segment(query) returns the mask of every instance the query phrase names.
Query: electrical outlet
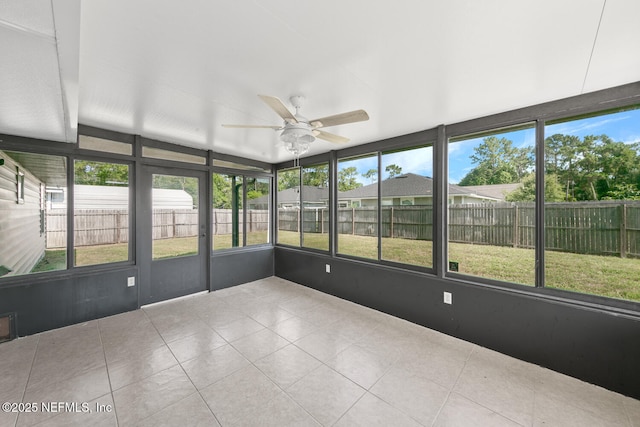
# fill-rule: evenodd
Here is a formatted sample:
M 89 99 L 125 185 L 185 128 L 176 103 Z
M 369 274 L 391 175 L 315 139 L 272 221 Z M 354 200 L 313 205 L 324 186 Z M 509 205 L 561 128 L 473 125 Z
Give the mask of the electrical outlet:
M 330 273 L 331 271 L 330 264 L 326 264 L 326 269 L 325 267 L 326 273 Z
M 128 277 L 127 286 L 130 287 L 131 287 L 135 286 L 135 278 L 133 275 L 132 277 Z
M 452 304 L 452 293 L 448 292 L 444 292 L 444 303 L 447 304 Z

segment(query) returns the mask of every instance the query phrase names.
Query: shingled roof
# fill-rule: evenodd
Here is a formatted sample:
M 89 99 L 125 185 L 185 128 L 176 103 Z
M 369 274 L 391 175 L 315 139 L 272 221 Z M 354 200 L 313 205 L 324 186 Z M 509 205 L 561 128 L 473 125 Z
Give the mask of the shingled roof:
M 381 186 L 382 197 L 405 197 L 409 196 L 414 197 L 433 197 L 433 178 L 427 177 L 411 173 L 407 173 L 390 178 L 382 181 Z M 377 197 L 377 183 L 338 193 L 338 199 L 369 199 Z M 465 187 L 449 184 L 449 195 L 461 195 L 476 196 L 481 198 L 494 199 L 502 199 L 505 197 L 496 197 L 484 191 L 479 191 L 475 188 Z

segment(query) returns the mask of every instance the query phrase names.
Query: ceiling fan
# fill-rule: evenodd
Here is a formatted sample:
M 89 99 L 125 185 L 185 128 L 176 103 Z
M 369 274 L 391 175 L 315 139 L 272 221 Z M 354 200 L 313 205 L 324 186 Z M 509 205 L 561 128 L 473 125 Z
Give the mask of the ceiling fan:
M 259 125 L 247 125 L 223 124 L 222 127 L 233 128 L 269 128 L 278 131 L 282 130 L 280 137 L 284 144 L 285 149 L 297 156 L 307 151 L 310 143 L 314 141 L 316 137 L 333 143 L 346 143 L 350 139 L 327 132 L 319 129 L 327 127 L 369 120 L 368 114 L 362 109 L 316 119 L 310 120 L 300 114 L 300 110 L 304 101 L 304 97 L 299 95 L 291 96 L 290 101 L 297 111 L 294 115 L 279 98 L 265 95 L 258 95 L 264 102 L 285 121 L 282 126 Z

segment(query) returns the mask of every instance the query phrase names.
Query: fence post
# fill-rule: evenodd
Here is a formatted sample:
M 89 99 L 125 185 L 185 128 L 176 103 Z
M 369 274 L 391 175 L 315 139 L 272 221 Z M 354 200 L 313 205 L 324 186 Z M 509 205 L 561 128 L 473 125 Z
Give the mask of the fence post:
M 394 236 L 394 220 L 393 222 L 394 214 L 394 208 L 395 207 L 391 206 L 390 213 L 390 236 L 388 237 L 393 238 Z
M 320 233 L 323 234 L 324 232 L 324 209 L 320 209 Z
M 116 211 L 115 216 L 115 234 L 116 232 L 115 238 L 115 242 L 113 243 L 120 243 L 121 233 L 121 216 L 120 211 Z
M 514 206 L 514 221 L 513 234 L 514 232 L 513 241 L 513 247 L 516 248 L 519 246 L 519 236 L 518 232 L 519 226 L 519 213 L 518 206 L 516 203 Z
M 355 209 L 356 208 L 352 207 L 352 235 L 355 235 Z
M 627 254 L 627 213 L 626 204 L 623 202 L 621 206 L 621 210 L 622 210 L 621 214 L 620 233 L 620 254 L 621 258 L 626 258 Z

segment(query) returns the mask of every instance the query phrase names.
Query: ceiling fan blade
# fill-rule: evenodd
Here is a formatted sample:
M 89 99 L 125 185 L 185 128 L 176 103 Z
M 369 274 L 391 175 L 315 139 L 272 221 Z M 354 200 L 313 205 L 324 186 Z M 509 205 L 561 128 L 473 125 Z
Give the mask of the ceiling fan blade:
M 259 125 L 251 125 L 231 124 L 223 124 L 220 126 L 228 128 L 267 128 L 277 130 L 282 129 L 282 126 Z
M 266 104 L 288 123 L 296 123 L 298 122 L 294 115 L 290 111 L 280 99 L 276 97 L 264 95 L 258 95 Z
M 350 139 L 348 138 L 322 131 L 316 129 L 312 131 L 314 135 L 318 138 L 334 143 L 346 143 L 350 141 Z
M 317 119 L 311 120 L 310 123 L 314 128 L 328 127 L 333 126 L 369 120 L 368 114 L 363 110 L 356 110 L 349 112 L 335 115 Z

